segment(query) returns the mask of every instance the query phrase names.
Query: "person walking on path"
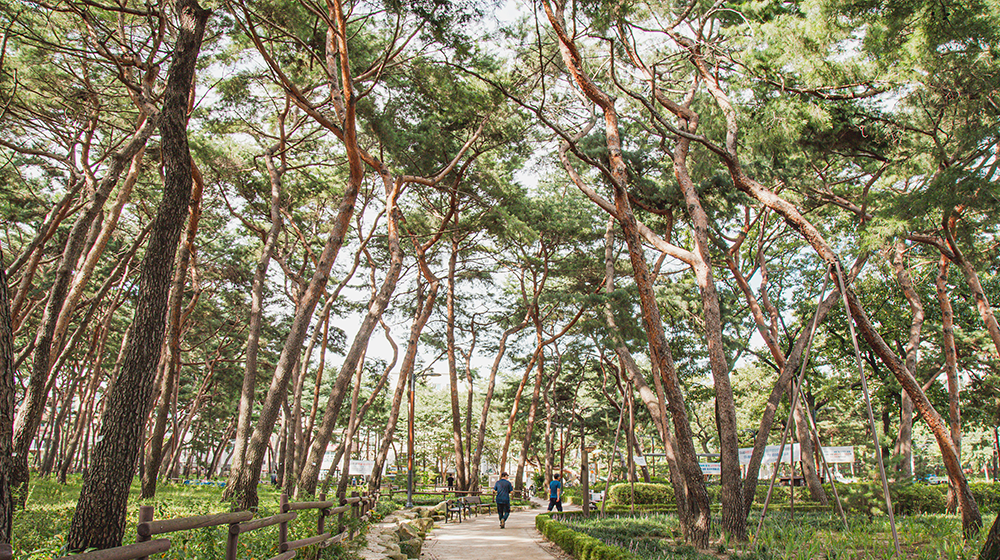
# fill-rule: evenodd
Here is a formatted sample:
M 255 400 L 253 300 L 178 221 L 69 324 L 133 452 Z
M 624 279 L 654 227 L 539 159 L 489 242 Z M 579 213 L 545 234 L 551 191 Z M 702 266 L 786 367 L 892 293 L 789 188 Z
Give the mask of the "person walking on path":
M 563 511 L 561 500 L 562 490 L 562 484 L 560 481 L 560 474 L 557 473 L 553 475 L 553 480 L 549 483 L 550 492 L 549 496 L 550 500 L 548 507 L 548 511 L 551 511 L 555 507 L 559 512 Z
M 447 482 L 448 490 L 453 490 L 454 488 L 454 478 L 450 473 L 447 477 Z
M 500 528 L 504 528 L 506 520 L 508 519 L 511 509 L 510 494 L 513 490 L 513 486 L 508 479 L 508 473 L 502 472 L 499 479 L 494 486 L 496 507 L 499 517 Z

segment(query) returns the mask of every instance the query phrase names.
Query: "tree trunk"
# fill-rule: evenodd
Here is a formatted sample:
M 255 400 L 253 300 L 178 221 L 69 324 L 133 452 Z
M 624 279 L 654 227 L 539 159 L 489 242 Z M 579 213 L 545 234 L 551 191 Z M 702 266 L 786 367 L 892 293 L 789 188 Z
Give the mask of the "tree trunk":
M 127 342 L 122 370 L 108 393 L 106 406 L 101 418 L 101 431 L 93 450 L 91 466 L 86 475 L 67 539 L 68 549 L 74 551 L 92 547 L 107 548 L 120 545 L 124 529 L 128 493 L 141 447 L 141 438 L 153 383 L 153 375 L 163 342 L 169 284 L 180 233 L 187 213 L 192 183 L 191 157 L 187 140 L 187 109 L 199 51 L 209 13 L 192 0 L 178 0 L 177 7 L 179 21 L 177 42 L 168 76 L 160 127 L 164 174 L 164 194 L 159 206 L 141 270 L 132 333 Z
M 389 413 L 381 445 L 375 461 L 375 471 L 380 473 L 388 454 L 389 449 L 392 444 L 395 431 L 399 416 L 403 395 L 407 388 L 409 379 L 414 373 L 420 335 L 428 320 L 433 309 L 440 283 L 431 282 L 428 293 L 424 296 L 422 284 L 418 284 L 418 295 L 415 315 L 412 323 L 405 353 Z M 399 455 L 396 455 L 397 464 Z
M 13 497 L 11 483 L 11 474 L 13 458 L 13 447 L 12 443 L 15 389 L 13 339 L 12 319 L 6 272 L 3 265 L 3 253 L 0 247 L 0 544 L 12 544 Z
M 962 207 L 958 207 L 952 212 L 945 212 L 943 219 L 943 227 L 948 245 L 952 252 L 951 259 L 959 268 L 965 277 L 985 327 L 993 342 L 998 355 L 1000 355 L 1000 327 L 993 313 L 991 305 L 981 284 L 975 269 L 965 256 L 955 239 L 954 232 Z
M 251 305 L 248 329 L 248 338 L 244 373 L 238 409 L 234 448 L 231 463 L 231 469 L 243 464 L 246 446 L 251 430 L 252 411 L 255 399 L 255 391 L 260 332 L 262 326 L 263 304 L 263 289 L 272 252 L 282 225 L 282 217 L 280 209 L 281 178 L 285 170 L 285 165 L 275 166 L 273 160 L 274 147 L 266 153 L 265 160 L 269 174 L 271 191 L 270 216 L 271 224 L 264 242 L 252 282 L 251 293 Z
M 528 414 L 525 425 L 525 433 L 523 438 L 521 451 L 516 471 L 514 485 L 517 491 L 523 491 L 524 486 L 523 477 L 527 460 L 528 452 L 531 442 L 534 425 L 541 389 L 542 382 L 544 377 L 544 354 L 540 353 L 536 362 L 537 371 L 533 388 L 531 401 L 529 405 Z M 538 342 L 538 347 L 542 348 L 542 338 L 541 325 L 538 321 L 537 308 L 534 315 L 536 324 L 536 338 Z
M 688 213 L 693 225 L 695 246 L 693 268 L 700 289 L 710 365 L 714 383 L 716 404 L 715 409 L 719 440 L 721 461 L 721 483 L 722 521 L 724 535 L 737 543 L 747 540 L 746 523 L 747 512 L 744 508 L 743 489 L 738 449 L 735 407 L 722 333 L 721 309 L 714 279 L 708 237 L 708 217 L 701 205 L 697 190 L 688 173 L 687 158 L 691 141 L 681 136 L 673 149 L 674 170 L 685 199 Z M 682 126 L 691 134 L 697 133 L 697 117 L 687 119 Z
M 359 365 L 368 346 L 370 338 L 381 318 L 397 285 L 402 268 L 403 253 L 401 248 L 399 234 L 399 219 L 401 214 L 398 208 L 398 199 L 401 187 L 399 183 L 386 180 L 385 184 L 387 191 L 388 234 L 387 238 L 390 251 L 390 263 L 381 287 L 371 300 L 368 311 L 361 324 L 332 389 L 320 426 L 312 442 L 296 491 L 296 496 L 312 496 L 315 492 L 324 456 L 335 426 L 337 417 L 349 384 L 351 375 Z
M 29 478 L 27 462 L 29 447 L 36 434 L 45 405 L 46 397 L 46 387 L 49 381 L 54 350 L 53 345 L 59 317 L 71 283 L 77 261 L 82 252 L 93 222 L 102 211 L 104 204 L 118 180 L 127 162 L 144 146 L 155 125 L 154 119 L 144 119 L 129 142 L 110 158 L 112 162 L 105 177 L 94 190 L 86 209 L 73 224 L 58 264 L 53 284 L 49 290 L 48 299 L 34 342 L 34 359 L 28 384 L 17 413 L 14 428 L 14 458 L 12 478 L 16 500 L 23 506 L 27 496 L 27 485 Z
M 458 489 L 463 490 L 469 490 L 469 485 L 466 475 L 466 467 L 462 437 L 461 412 L 458 395 L 458 378 L 454 331 L 455 325 L 455 289 L 459 239 L 457 235 L 453 235 L 452 239 L 448 270 L 448 288 L 446 296 L 446 306 L 447 310 L 446 331 L 447 355 L 448 362 L 452 427 L 453 434 L 452 439 Z M 454 223 L 458 225 L 458 214 L 456 209 L 453 217 Z M 455 195 L 453 191 L 452 198 L 452 210 L 456 207 Z
M 470 478 L 476 484 L 480 477 L 479 470 L 484 450 L 488 417 L 495 388 L 497 372 L 506 350 L 506 343 L 509 336 L 518 332 L 526 327 L 530 319 L 527 313 L 521 323 L 505 330 L 500 339 L 496 355 L 490 371 L 490 375 L 479 421 L 475 450 L 470 465 Z M 503 456 L 501 456 L 501 464 L 503 461 Z
M 336 495 L 342 497 L 346 496 L 349 478 L 351 457 L 354 449 L 353 442 L 354 437 L 358 424 L 358 404 L 363 371 L 363 359 L 357 363 L 357 372 L 352 393 L 350 408 L 350 412 L 347 429 L 344 435 L 345 454 L 342 470 L 342 475 L 339 481 Z
M 954 314 L 947 288 L 948 272 L 950 260 L 942 253 L 939 262 L 939 268 L 935 283 L 937 299 L 941 310 L 942 322 L 942 340 L 941 344 L 944 356 L 949 399 L 949 426 L 952 438 L 960 461 L 961 461 L 961 435 L 959 389 L 957 362 L 957 354 L 954 335 Z M 954 487 L 949 485 L 948 499 L 946 509 L 950 512 L 955 512 L 958 504 Z
M 160 394 L 160 404 L 150 436 L 148 452 L 145 458 L 141 478 L 141 499 L 148 499 L 155 496 L 157 477 L 163 457 L 163 442 L 171 403 L 176 404 L 176 391 L 181 366 L 180 353 L 182 324 L 181 320 L 185 286 L 201 214 L 201 205 L 204 183 L 196 167 L 192 165 L 193 178 L 186 237 L 179 247 L 168 299 L 167 336 L 165 347 L 167 355 L 161 359 L 164 365 L 162 386 Z M 175 426 L 173 439 L 175 447 L 179 446 L 178 434 Z
M 581 57 L 565 29 L 562 13 L 555 11 L 547 0 L 543 5 L 548 19 L 560 42 L 560 51 L 567 68 L 584 94 L 602 109 L 605 122 L 605 139 L 610 165 L 610 176 L 605 175 L 612 183 L 615 195 L 615 215 L 623 229 L 633 268 L 633 274 L 640 297 L 644 325 L 649 339 L 651 358 L 668 377 L 665 384 L 667 399 L 674 420 L 679 464 L 686 479 L 691 518 L 687 540 L 698 547 L 707 547 L 710 533 L 710 515 L 707 491 L 694 448 L 692 435 L 678 378 L 666 363 L 666 340 L 639 233 L 639 227 L 632 213 L 625 188 L 628 183 L 628 175 L 622 154 L 620 133 L 613 99 L 598 88 L 584 71 Z
M 917 373 L 918 353 L 921 337 L 921 332 L 925 314 L 920 297 L 915 288 L 904 261 L 905 244 L 901 240 L 896 242 L 894 249 L 893 263 L 899 285 L 909 305 L 911 313 L 911 322 L 908 341 L 906 348 L 905 366 L 915 378 Z M 901 395 L 901 401 L 900 424 L 898 432 L 895 453 L 900 460 L 897 470 L 902 476 L 909 478 L 913 477 L 912 464 L 912 429 L 914 408 L 912 399 L 903 391 Z

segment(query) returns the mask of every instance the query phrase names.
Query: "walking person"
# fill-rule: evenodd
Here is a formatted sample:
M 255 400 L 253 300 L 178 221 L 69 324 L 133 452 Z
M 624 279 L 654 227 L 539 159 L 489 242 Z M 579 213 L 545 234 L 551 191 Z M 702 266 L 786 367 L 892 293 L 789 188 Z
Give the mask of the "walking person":
M 560 481 L 560 474 L 557 473 L 553 475 L 553 479 L 549 484 L 550 493 L 549 494 L 550 500 L 548 508 L 548 511 L 552 511 L 554 506 L 559 512 L 563 511 L 561 502 L 562 488 L 562 484 Z
M 510 494 L 513 490 L 513 486 L 509 480 L 507 472 L 502 472 L 499 479 L 494 486 L 496 507 L 499 516 L 500 528 L 505 528 L 505 521 L 509 518 L 511 507 Z

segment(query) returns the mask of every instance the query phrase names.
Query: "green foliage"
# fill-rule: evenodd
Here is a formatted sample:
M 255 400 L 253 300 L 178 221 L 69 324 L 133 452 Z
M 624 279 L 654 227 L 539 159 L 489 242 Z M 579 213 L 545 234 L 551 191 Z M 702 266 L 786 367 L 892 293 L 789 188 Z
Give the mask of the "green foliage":
M 656 484 L 635 482 L 633 495 L 633 484 L 625 483 L 615 484 L 610 489 L 608 496 L 609 504 L 620 505 L 627 505 L 633 503 L 639 505 L 660 504 L 658 505 L 674 504 L 674 493 L 672 487 L 668 484 Z

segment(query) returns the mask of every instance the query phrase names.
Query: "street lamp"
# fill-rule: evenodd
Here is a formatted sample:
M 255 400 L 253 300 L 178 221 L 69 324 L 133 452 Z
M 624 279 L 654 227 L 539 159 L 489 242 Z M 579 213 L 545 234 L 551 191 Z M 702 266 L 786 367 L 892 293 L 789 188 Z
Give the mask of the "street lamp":
M 417 376 L 411 368 L 409 379 L 409 393 L 408 397 L 409 401 L 408 422 L 408 457 L 407 462 L 408 466 L 407 479 L 407 497 L 406 508 L 413 508 L 414 469 L 414 456 L 415 452 L 414 437 L 415 403 L 415 381 Z M 424 371 L 419 374 L 420 377 L 425 377 L 440 376 L 440 373 L 432 373 Z

